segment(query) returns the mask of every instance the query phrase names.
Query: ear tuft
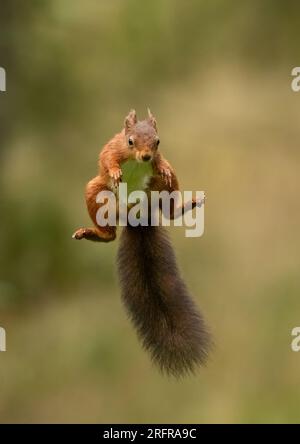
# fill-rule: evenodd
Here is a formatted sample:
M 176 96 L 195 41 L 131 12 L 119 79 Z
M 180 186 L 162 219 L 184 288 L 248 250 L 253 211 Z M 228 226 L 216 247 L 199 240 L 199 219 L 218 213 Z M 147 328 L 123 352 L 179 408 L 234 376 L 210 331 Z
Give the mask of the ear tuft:
M 126 117 L 124 122 L 125 128 L 126 132 L 127 131 L 134 126 L 137 122 L 137 117 L 136 112 L 133 108 Z
M 157 123 L 155 118 L 151 112 L 151 111 L 148 107 L 148 120 L 155 129 L 157 130 Z

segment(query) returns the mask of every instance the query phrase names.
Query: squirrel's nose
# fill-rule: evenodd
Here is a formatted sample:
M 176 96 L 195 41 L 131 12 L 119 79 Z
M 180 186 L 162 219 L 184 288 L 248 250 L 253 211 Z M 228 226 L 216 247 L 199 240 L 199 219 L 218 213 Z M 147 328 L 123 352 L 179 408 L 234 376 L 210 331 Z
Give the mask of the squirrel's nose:
M 142 156 L 143 161 L 149 161 L 151 159 L 151 155 L 147 154 L 146 154 Z

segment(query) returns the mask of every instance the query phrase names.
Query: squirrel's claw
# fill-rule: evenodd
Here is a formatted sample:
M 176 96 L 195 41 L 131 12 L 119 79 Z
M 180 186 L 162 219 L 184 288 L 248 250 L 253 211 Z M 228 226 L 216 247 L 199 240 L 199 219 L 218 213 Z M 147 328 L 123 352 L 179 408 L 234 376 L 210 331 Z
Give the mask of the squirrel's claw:
M 111 178 L 113 182 L 113 184 L 116 188 L 118 186 L 121 180 L 122 172 L 123 171 L 119 168 L 115 168 L 109 171 L 109 175 Z
M 172 174 L 170 170 L 171 169 L 166 168 L 162 168 L 161 167 L 160 172 L 167 185 L 170 187 L 172 186 Z
M 80 240 L 84 238 L 85 236 L 86 229 L 82 228 L 81 228 L 77 230 L 76 230 L 72 236 L 73 239 Z

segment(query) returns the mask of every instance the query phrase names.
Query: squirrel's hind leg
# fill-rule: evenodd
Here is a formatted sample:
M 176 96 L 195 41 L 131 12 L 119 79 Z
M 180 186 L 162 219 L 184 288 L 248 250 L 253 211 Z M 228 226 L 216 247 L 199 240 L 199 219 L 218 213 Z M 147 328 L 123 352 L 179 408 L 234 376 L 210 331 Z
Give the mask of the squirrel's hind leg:
M 103 227 L 99 228 L 81 228 L 76 231 L 73 235 L 73 238 L 78 240 L 85 239 L 100 242 L 108 242 L 113 241 L 116 237 L 116 227 Z
M 106 185 L 105 179 L 99 176 L 97 176 L 87 184 L 85 196 L 86 200 L 87 208 L 90 216 L 95 226 L 94 228 L 80 228 L 74 233 L 72 237 L 78 240 L 85 239 L 100 242 L 108 242 L 113 241 L 116 237 L 116 226 L 99 226 L 97 223 L 97 212 L 101 205 L 96 202 L 97 195 L 102 191 L 111 191 Z

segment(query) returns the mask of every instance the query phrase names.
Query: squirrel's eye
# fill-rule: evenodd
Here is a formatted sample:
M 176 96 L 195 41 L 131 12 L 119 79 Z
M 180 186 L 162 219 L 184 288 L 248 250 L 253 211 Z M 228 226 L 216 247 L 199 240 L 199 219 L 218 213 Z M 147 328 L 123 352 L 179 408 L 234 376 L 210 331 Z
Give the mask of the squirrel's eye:
M 160 143 L 160 139 L 157 139 L 156 143 L 157 147 L 158 147 Z
M 132 137 L 129 137 L 128 142 L 129 145 L 132 146 L 134 145 L 134 142 Z

